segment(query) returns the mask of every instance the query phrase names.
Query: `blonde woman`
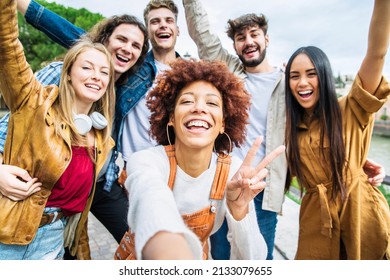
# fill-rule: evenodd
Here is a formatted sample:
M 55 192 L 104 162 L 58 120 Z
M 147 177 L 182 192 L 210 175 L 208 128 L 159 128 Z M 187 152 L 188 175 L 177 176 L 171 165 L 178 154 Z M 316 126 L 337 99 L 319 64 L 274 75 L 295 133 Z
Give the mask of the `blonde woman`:
M 110 137 L 115 98 L 114 91 L 114 71 L 110 55 L 103 45 L 84 40 L 76 44 L 65 56 L 62 74 L 59 87 L 55 85 L 44 87 L 36 80 L 26 60 L 22 46 L 18 39 L 16 4 L 14 0 L 0 1 L 0 92 L 11 112 L 8 134 L 4 154 L 4 164 L 17 166 L 24 169 L 41 183 L 40 191 L 21 201 L 14 201 L 0 194 L 0 245 L 0 259 L 61 259 L 63 255 L 65 229 L 66 242 L 73 248 L 77 247 L 87 219 L 88 212 L 93 196 L 96 176 L 102 167 L 108 152 L 113 147 L 113 141 Z

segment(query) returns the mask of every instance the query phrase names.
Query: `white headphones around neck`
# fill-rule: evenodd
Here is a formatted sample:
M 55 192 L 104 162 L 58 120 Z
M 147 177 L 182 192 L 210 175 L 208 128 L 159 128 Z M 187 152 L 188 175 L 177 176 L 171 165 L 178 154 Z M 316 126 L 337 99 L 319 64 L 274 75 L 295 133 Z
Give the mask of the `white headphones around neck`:
M 105 128 L 107 126 L 108 122 L 106 118 L 101 114 L 98 112 L 94 112 L 89 115 L 89 116 L 85 114 L 73 114 L 74 120 L 75 125 L 78 131 L 81 135 L 86 135 L 92 128 L 93 127 L 100 130 Z

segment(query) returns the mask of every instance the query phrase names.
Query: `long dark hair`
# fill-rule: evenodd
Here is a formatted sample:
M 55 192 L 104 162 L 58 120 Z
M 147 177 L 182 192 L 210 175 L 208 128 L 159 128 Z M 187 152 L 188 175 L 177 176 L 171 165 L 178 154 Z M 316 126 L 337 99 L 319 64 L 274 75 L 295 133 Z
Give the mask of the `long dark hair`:
M 289 168 L 288 179 L 286 183 L 286 191 L 290 183 L 291 176 L 296 176 L 297 180 L 301 187 L 307 187 L 308 183 L 300 168 L 301 162 L 300 151 L 298 141 L 297 125 L 303 117 L 305 111 L 299 104 L 294 97 L 289 85 L 291 65 L 294 59 L 300 54 L 306 54 L 314 65 L 318 77 L 319 99 L 314 111 L 315 118 L 318 118 L 320 126 L 320 140 L 321 154 L 324 163 L 330 165 L 332 178 L 332 199 L 335 199 L 338 193 L 341 193 L 341 197 L 345 199 L 346 188 L 343 176 L 343 172 L 346 165 L 346 154 L 342 128 L 342 116 L 336 93 L 334 78 L 329 60 L 325 53 L 319 48 L 312 46 L 302 47 L 293 53 L 288 62 L 286 68 L 286 131 L 285 138 L 287 149 L 287 159 Z M 332 150 L 324 150 L 324 143 L 326 137 Z

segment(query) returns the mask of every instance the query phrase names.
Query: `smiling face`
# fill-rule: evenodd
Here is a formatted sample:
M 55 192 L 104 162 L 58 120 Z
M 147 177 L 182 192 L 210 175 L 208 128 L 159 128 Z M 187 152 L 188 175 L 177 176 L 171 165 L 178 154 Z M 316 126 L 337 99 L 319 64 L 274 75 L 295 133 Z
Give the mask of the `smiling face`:
M 319 82 L 317 72 L 313 64 L 309 58 L 306 54 L 302 53 L 302 54 L 297 55 L 291 64 L 289 83 L 290 88 L 294 97 L 297 101 L 308 113 L 312 113 L 316 106 L 319 100 Z
M 195 81 L 184 87 L 180 92 L 177 99 L 175 108 L 169 124 L 174 127 L 176 137 L 175 142 L 175 147 L 185 147 L 193 149 L 208 149 L 212 151 L 217 136 L 224 131 L 223 110 L 223 105 L 221 93 L 211 83 L 204 81 Z
M 70 80 L 75 93 L 76 98 L 74 106 L 76 107 L 76 113 L 84 113 L 80 110 L 81 108 L 88 109 L 95 102 L 99 100 L 105 93 L 110 79 L 110 65 L 107 56 L 99 50 L 90 48 L 78 55 L 72 66 L 68 79 Z
M 266 49 L 268 45 L 268 35 L 264 35 L 264 31 L 257 26 L 253 26 L 244 29 L 238 32 L 234 36 L 234 48 L 237 54 L 245 67 L 255 67 L 263 62 L 266 54 Z
M 169 51 L 174 49 L 176 42 L 177 37 L 179 34 L 179 29 L 176 22 L 175 14 L 170 10 L 166 8 L 159 8 L 150 10 L 147 17 L 147 23 L 148 35 L 153 48 L 158 51 Z
M 134 66 L 141 54 L 144 41 L 144 34 L 137 25 L 131 24 L 121 24 L 116 27 L 105 45 L 108 50 L 111 54 L 113 60 L 116 77 L 117 80 L 120 75 L 124 73 Z

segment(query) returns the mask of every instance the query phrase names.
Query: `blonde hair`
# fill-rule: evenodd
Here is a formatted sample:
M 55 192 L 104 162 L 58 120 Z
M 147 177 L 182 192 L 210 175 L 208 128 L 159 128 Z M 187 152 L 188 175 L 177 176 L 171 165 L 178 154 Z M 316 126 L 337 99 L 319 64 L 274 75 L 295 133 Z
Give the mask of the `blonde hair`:
M 86 138 L 78 133 L 73 120 L 73 111 L 72 107 L 76 97 L 74 89 L 68 77 L 75 62 L 80 54 L 91 49 L 95 49 L 105 54 L 110 64 L 110 70 L 109 72 L 110 80 L 105 93 L 98 101 L 94 102 L 89 113 L 95 112 L 96 111 L 100 113 L 107 119 L 108 123 L 107 127 L 103 129 L 103 144 L 110 140 L 109 139 L 112 131 L 112 127 L 115 105 L 114 68 L 111 55 L 101 43 L 93 43 L 89 38 L 84 38 L 78 42 L 65 54 L 59 85 L 59 94 L 54 106 L 58 113 L 56 117 L 55 125 L 57 134 L 66 139 L 62 128 L 64 124 L 70 128 L 71 134 L 71 141 L 72 145 L 83 146 L 87 146 Z

